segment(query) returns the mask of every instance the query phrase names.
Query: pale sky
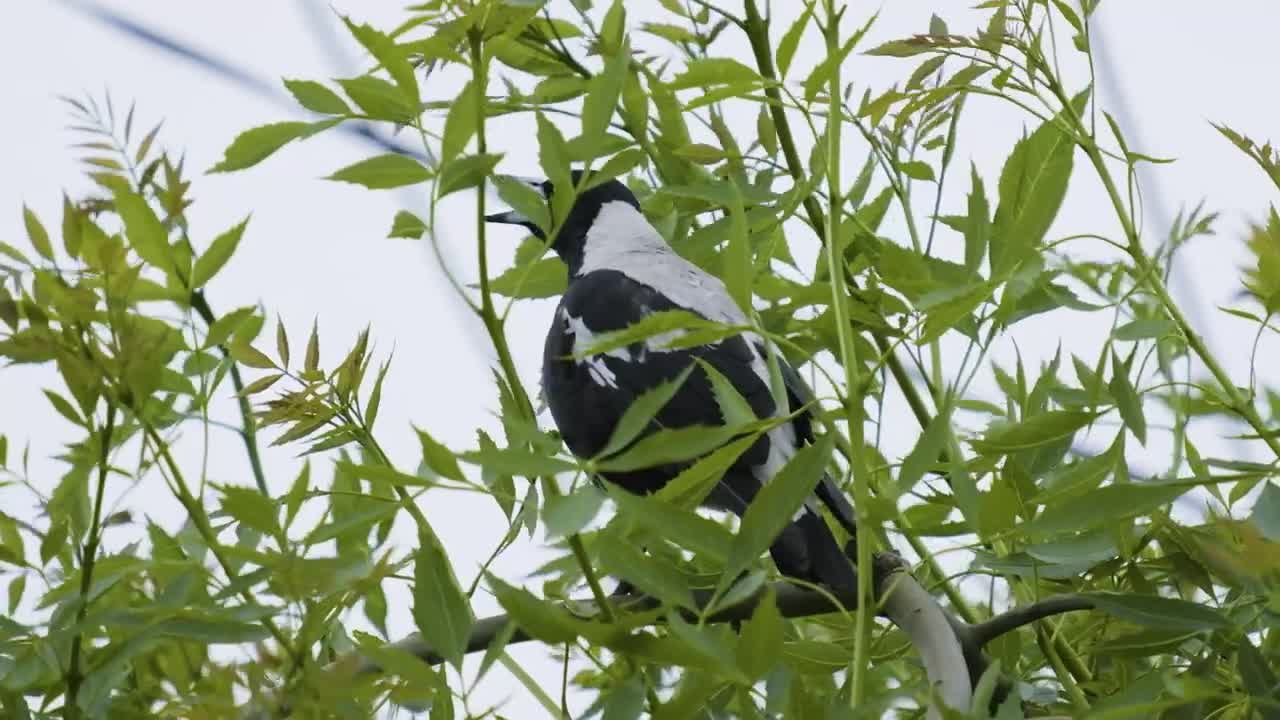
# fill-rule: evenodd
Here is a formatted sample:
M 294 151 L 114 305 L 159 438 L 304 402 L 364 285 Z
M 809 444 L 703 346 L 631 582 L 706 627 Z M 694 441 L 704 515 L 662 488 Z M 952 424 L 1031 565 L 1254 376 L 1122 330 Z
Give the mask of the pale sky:
M 412 468 L 419 458 L 413 423 L 456 450 L 474 447 L 475 428 L 497 429 L 490 355 L 478 322 L 464 314 L 424 244 L 385 239 L 396 209 L 424 210 L 423 190 L 372 191 L 319 178 L 380 151 L 335 131 L 290 147 L 249 172 L 204 176 L 233 137 L 247 127 L 306 116 L 289 103 L 274 102 L 95 21 L 77 2 L 11 4 L 0 29 L 6 112 L 0 116 L 0 239 L 27 248 L 20 215 L 24 201 L 56 229 L 63 188 L 75 195 L 87 190 L 59 95 L 111 92 L 119 112 L 135 99 L 140 127 L 164 120 L 161 142 L 173 153 L 185 153 L 193 181 L 192 237 L 199 246 L 253 212 L 238 254 L 209 287 L 209 299 L 218 312 L 260 302 L 284 319 L 297 348 L 315 318 L 321 325 L 325 363 L 333 364 L 367 323 L 381 354 L 395 349 L 379 422 L 379 439 L 402 468 Z M 1254 328 L 1213 308 L 1237 303 L 1243 231 L 1278 195 L 1261 171 L 1215 132 L 1208 122 L 1223 122 L 1256 138 L 1280 139 L 1276 99 L 1264 89 L 1264 68 L 1274 67 L 1274 31 L 1280 24 L 1280 4 L 1259 1 L 1110 0 L 1095 15 L 1094 30 L 1104 43 L 1099 53 L 1102 104 L 1115 112 L 1135 150 L 1179 159 L 1144 174 L 1147 238 L 1163 236 L 1173 210 L 1205 199 L 1207 209 L 1221 211 L 1217 237 L 1199 239 L 1186 249 L 1173 283 L 1182 300 L 1199 299 L 1192 318 L 1237 378 L 1245 378 Z M 280 77 L 315 79 L 356 76 L 365 66 L 360 49 L 342 30 L 333 9 L 387 29 L 400 19 L 400 3 L 384 1 L 183 3 L 119 0 L 99 6 L 225 60 L 282 92 Z M 57 381 L 50 368 L 19 366 L 0 371 L 0 433 L 9 436 L 11 465 L 29 440 L 34 483 L 48 492 L 63 472 L 54 456 L 73 433 L 39 392 Z M 943 212 L 961 212 L 971 158 L 994 195 L 1000 166 L 1022 127 L 1031 121 L 991 99 L 972 98 L 962 120 L 955 178 L 944 195 Z M 467 584 L 505 529 L 505 520 L 491 498 L 432 492 L 420 502 L 447 547 L 459 577 Z M 1015 337 L 1030 369 L 1062 342 L 1066 349 L 1095 354 L 1112 317 L 1058 312 L 1019 325 Z M 1071 191 L 1051 235 L 1090 231 L 1119 236 L 1118 223 L 1092 171 L 1078 154 Z M 885 4 L 864 48 L 927 29 L 929 14 L 940 8 L 954 31 L 971 31 L 979 19 L 965 4 L 901 0 Z M 536 388 L 542 340 L 553 304 L 539 300 L 516 309 L 509 327 L 510 341 L 527 388 Z M 442 242 L 458 275 L 474 281 L 473 195 L 459 192 L 440 208 Z M 508 153 L 499 169 L 521 175 L 538 172 L 530 115 L 492 121 L 490 149 Z M 154 477 L 127 495 L 118 481 L 112 499 L 175 530 L 181 513 Z M 877 91 L 907 76 L 917 62 L 854 55 L 845 66 L 845 78 Z M 517 718 L 541 713 L 505 670 L 493 670 L 477 694 L 475 708 L 512 697 L 504 713 Z M 212 481 L 252 485 L 238 437 L 218 432 L 209 465 Z M 523 538 L 493 566 L 496 573 L 516 583 L 549 555 L 538 538 Z M 914 443 L 919 428 L 896 407 L 887 413 L 882 436 L 886 456 L 898 459 Z M 560 667 L 535 645 L 511 650 L 538 679 L 558 689 Z M 272 491 L 283 492 L 297 471 L 292 448 L 264 453 Z M 0 488 L 0 508 L 22 518 L 36 513 L 29 493 Z M 391 594 L 391 629 L 396 637 L 412 630 L 408 595 Z M 450 98 L 462 76 L 446 72 L 422 83 L 428 99 Z M 520 234 L 499 228 L 491 233 L 493 263 L 505 265 Z M 1213 437 L 1226 429 L 1200 424 L 1195 438 L 1205 454 L 1237 452 Z M 820 59 L 821 43 L 802 42 L 792 73 L 801 77 Z M 652 0 L 627 3 L 633 25 L 665 14 Z M 192 425 L 182 443 L 180 460 L 198 466 L 199 426 Z M 141 524 L 109 532 L 106 549 L 113 552 L 140 535 Z M 731 28 L 716 50 L 746 59 L 745 44 Z M 1145 456 L 1159 470 L 1168 442 L 1154 431 Z M 796 14 L 788 2 L 776 2 L 775 40 Z M 849 137 L 846 178 L 861 165 L 865 148 Z M 227 386 L 216 412 L 219 420 L 238 423 Z M 729 116 L 730 124 L 754 135 L 755 111 Z M 1272 340 L 1261 348 L 1261 379 L 1279 377 L 1264 359 L 1277 350 Z M 1064 68 L 1075 83 L 1083 77 L 1075 55 L 1063 49 Z M 474 602 L 478 617 L 494 613 L 498 605 L 481 591 Z M 905 241 L 900 218 L 894 216 L 881 233 Z M 850 12 L 858 24 L 875 6 L 853 2 Z M 1106 443 L 1115 431 L 1107 426 L 1084 442 Z M 394 541 L 411 548 L 413 533 L 399 526 Z M 994 356 L 1007 364 L 1014 346 L 1006 340 Z M 991 395 L 990 374 L 981 375 L 974 391 Z M 328 461 L 319 459 L 312 477 L 328 479 Z M 658 49 L 651 37 L 635 44 Z

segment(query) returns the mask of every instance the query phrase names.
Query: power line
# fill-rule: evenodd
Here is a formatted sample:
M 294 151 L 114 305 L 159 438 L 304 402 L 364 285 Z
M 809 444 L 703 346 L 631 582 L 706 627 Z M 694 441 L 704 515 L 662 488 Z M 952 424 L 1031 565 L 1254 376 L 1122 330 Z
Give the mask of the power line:
M 143 44 L 184 60 L 247 91 L 293 110 L 297 109 L 296 103 L 273 84 L 238 67 L 225 60 L 182 41 L 156 31 L 110 9 L 88 0 L 59 0 L 62 4 L 106 26 Z M 337 126 L 337 130 L 389 151 L 413 157 L 425 162 L 428 158 L 421 151 L 380 135 L 367 124 L 346 122 Z

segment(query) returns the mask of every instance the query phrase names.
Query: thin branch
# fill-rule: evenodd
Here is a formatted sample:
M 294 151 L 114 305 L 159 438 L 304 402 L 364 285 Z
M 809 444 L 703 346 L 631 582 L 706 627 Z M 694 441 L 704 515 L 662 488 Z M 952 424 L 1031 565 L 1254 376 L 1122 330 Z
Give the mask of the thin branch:
M 230 365 L 230 375 L 237 398 L 242 424 L 239 433 L 243 440 L 258 490 L 264 495 L 270 495 L 267 485 L 258 447 L 255 422 L 249 398 L 244 393 L 244 385 L 237 362 L 232 361 Z M 191 306 L 208 326 L 212 326 L 217 319 L 202 290 L 193 291 L 190 298 Z M 229 351 L 224 345 L 219 348 L 225 357 L 230 357 Z
M 1016 629 L 1051 616 L 1068 612 L 1095 609 L 1096 603 L 1084 596 L 1068 594 L 1053 597 L 1028 605 L 1014 608 L 984 622 L 967 627 L 968 638 L 980 648 L 997 638 Z

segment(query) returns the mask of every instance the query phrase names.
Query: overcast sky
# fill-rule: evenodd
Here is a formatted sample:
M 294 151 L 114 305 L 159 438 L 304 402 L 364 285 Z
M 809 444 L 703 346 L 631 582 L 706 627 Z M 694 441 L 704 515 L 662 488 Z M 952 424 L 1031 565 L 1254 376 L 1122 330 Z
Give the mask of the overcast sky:
M 193 239 L 201 246 L 252 211 L 253 217 L 235 260 L 210 284 L 209 297 L 217 311 L 263 302 L 270 316 L 281 315 L 298 345 L 315 318 L 321 325 L 326 363 L 333 364 L 367 323 L 381 352 L 396 351 L 379 421 L 380 439 L 402 468 L 417 463 L 416 423 L 456 450 L 473 446 L 475 428 L 495 428 L 490 355 L 477 322 L 462 312 L 424 244 L 384 239 L 397 208 L 424 209 L 416 192 L 375 192 L 319 178 L 380 150 L 334 131 L 287 149 L 248 173 L 202 176 L 238 131 L 268 122 L 306 117 L 298 111 L 106 26 L 80 3 L 47 1 L 11 5 L 0 25 L 0 53 L 6 110 L 0 117 L 0 239 L 26 247 L 20 208 L 25 202 L 56 228 L 61 192 L 82 193 L 89 187 L 79 169 L 59 94 L 98 96 L 109 88 L 119 110 L 133 100 L 143 128 L 163 118 L 162 145 L 183 154 L 194 173 Z M 1213 309 L 1236 302 L 1245 228 L 1277 195 L 1263 174 L 1210 127 L 1209 121 L 1224 122 L 1255 137 L 1280 139 L 1275 95 L 1263 88 L 1265 68 L 1274 67 L 1274 29 L 1280 25 L 1280 4 L 1259 1 L 1206 3 L 1162 0 L 1110 0 L 1096 16 L 1103 104 L 1114 109 L 1135 149 L 1178 160 L 1145 175 L 1147 237 L 1162 237 L 1176 208 L 1201 201 L 1223 213 L 1218 236 L 1193 243 L 1174 277 L 1180 298 L 1198 303 L 1193 318 L 1237 377 L 1244 378 L 1253 327 Z M 402 16 L 397 2 L 162 3 L 133 0 L 98 5 L 227 61 L 281 94 L 280 77 L 318 79 L 358 75 L 365 61 L 336 20 L 334 9 L 388 29 Z M 10 437 L 10 459 L 29 440 L 34 482 L 48 491 L 63 471 L 52 457 L 73 434 L 39 392 L 57 381 L 49 368 L 13 367 L 0 372 L 0 432 Z M 437 492 L 423 499 L 424 507 L 466 584 L 506 528 L 504 519 L 490 498 Z M 956 167 L 975 162 L 993 196 L 1000 165 L 1027 119 L 992 100 L 974 98 L 966 109 Z M 1056 312 L 1018 328 L 1017 341 L 1030 367 L 1059 344 L 1094 354 L 1112 318 Z M 1090 169 L 1078 156 L 1072 188 L 1053 234 L 1090 231 L 1118 236 L 1118 225 Z M 969 31 L 980 21 L 959 2 L 886 2 L 865 47 L 927 29 L 929 14 L 941 6 L 953 30 Z M 526 386 L 534 388 L 552 303 L 530 302 L 513 313 L 509 336 Z M 461 192 L 441 209 L 443 245 L 458 274 L 475 279 L 471 196 Z M 522 175 L 538 171 L 530 116 L 494 121 L 490 149 L 508 153 L 500 169 Z M 853 56 L 844 77 L 877 91 L 907 76 L 915 62 Z M 154 477 L 141 490 L 112 496 L 124 507 L 174 528 L 180 514 Z M 252 485 L 238 439 L 218 435 L 209 477 L 220 482 Z M 515 696 L 505 711 L 516 718 L 540 712 L 500 669 L 487 678 L 480 704 Z M 500 575 L 518 583 L 546 554 L 539 541 L 523 539 L 494 566 Z M 911 446 L 919 429 L 904 413 L 889 413 L 882 436 L 888 457 L 897 458 Z M 268 450 L 265 464 L 273 490 L 282 491 L 296 472 L 291 450 Z M 512 651 L 543 681 L 559 684 L 559 668 L 529 646 Z M 462 76 L 447 72 L 422 84 L 429 99 L 451 98 Z M 0 507 L 21 517 L 35 514 L 30 495 L 0 488 Z M 493 262 L 507 264 L 518 232 L 493 232 Z M 400 594 L 391 611 L 393 635 L 412 629 L 407 596 Z M 806 73 L 820 58 L 820 42 L 802 43 L 792 74 Z M 942 211 L 959 212 L 968 181 L 950 185 Z M 628 3 L 633 22 L 662 14 L 655 1 Z M 1204 452 L 1229 452 L 1206 425 L 1196 439 Z M 108 552 L 138 536 L 140 526 L 107 535 Z M 745 57 L 745 44 L 729 30 L 720 52 Z M 850 139 L 846 163 L 852 170 L 861 165 L 865 149 Z M 199 458 L 198 431 L 180 446 L 187 462 Z M 779 1 L 775 39 L 795 13 Z M 480 593 L 475 603 L 478 616 L 495 612 L 497 603 Z M 728 118 L 753 137 L 754 112 Z M 1080 82 L 1080 63 L 1064 51 L 1068 75 Z M 859 24 L 874 5 L 854 2 L 850 12 Z M 1154 464 L 1167 446 L 1157 433 L 1149 445 Z M 901 222 L 895 218 L 882 232 L 904 241 Z M 236 423 L 233 404 L 222 402 L 219 419 Z M 413 533 L 402 527 L 395 537 L 407 547 Z M 978 392 L 993 387 L 986 373 L 974 385 Z M 995 353 L 1004 362 L 1012 357 L 1012 342 Z M 1091 441 L 1105 443 L 1115 431 L 1102 429 Z M 326 461 L 319 462 L 314 477 L 328 478 Z

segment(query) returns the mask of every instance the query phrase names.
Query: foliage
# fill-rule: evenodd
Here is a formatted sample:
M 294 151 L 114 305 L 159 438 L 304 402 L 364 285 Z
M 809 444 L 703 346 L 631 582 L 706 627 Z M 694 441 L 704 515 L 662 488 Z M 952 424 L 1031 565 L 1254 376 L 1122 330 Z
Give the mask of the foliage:
M 991 0 L 982 5 L 990 21 L 973 34 L 954 33 L 937 17 L 921 35 L 864 48 L 874 16 L 811 1 L 790 27 L 771 27 L 755 3 L 664 2 L 667 22 L 632 25 L 621 2 L 596 10 L 579 1 L 553 15 L 538 3 L 438 0 L 413 7 L 396 29 L 345 22 L 375 69 L 334 83 L 287 79 L 287 90 L 318 119 L 270 123 L 237 136 L 212 172 L 241 171 L 344 122 L 368 121 L 415 130 L 428 160 L 383 154 L 334 171 L 332 179 L 376 189 L 410 186 L 429 194 L 431 215 L 396 214 L 390 235 L 434 243 L 438 201 L 475 189 L 478 279 L 453 283 L 491 339 L 503 434 L 456 453 L 422 429 L 420 466 L 393 467 L 374 432 L 388 366 L 363 332 L 333 367 L 321 367 L 317 327 L 303 339 L 252 306 L 216 315 L 202 291 L 253 231 L 242 221 L 217 234 L 189 228 L 187 169 L 113 108 L 73 100 L 97 194 L 64 202 L 59 227 L 23 209 L 30 251 L 0 244 L 0 358 L 56 366 L 62 385 L 45 390 L 51 408 L 77 429 L 60 480 L 30 476 L 26 456 L 0 437 L 1 482 L 25 485 L 44 511 L 37 520 L 0 512 L 0 547 L 11 617 L 0 621 L 0 702 L 7 717 L 234 717 L 246 697 L 298 717 L 364 716 L 388 705 L 429 706 L 432 718 L 484 715 L 468 702 L 478 678 L 501 663 L 554 715 L 568 712 L 505 654 L 517 630 L 574 659 L 574 713 L 607 717 L 918 716 L 930 700 L 929 683 L 900 630 L 874 620 L 867 572 L 858 611 L 785 619 L 768 599 L 736 630 L 702 621 L 748 595 L 776 572 L 759 555 L 823 463 L 856 500 L 861 568 L 874 550 L 905 545 L 952 611 L 970 623 L 1046 596 L 1081 592 L 1097 610 L 1043 621 L 988 648 L 1016 687 L 998 717 L 1097 713 L 1109 717 L 1280 717 L 1280 494 L 1273 476 L 1280 453 L 1280 395 L 1253 377 L 1233 377 L 1191 326 L 1165 284 L 1176 251 L 1212 229 L 1213 215 L 1191 212 L 1161 241 L 1139 233 L 1134 167 L 1161 161 L 1130 148 L 1118 124 L 1091 96 L 1092 79 L 1059 75 L 1056 36 L 1065 33 L 1092 68 L 1089 22 L 1097 1 Z M 725 385 L 718 398 L 733 427 L 667 431 L 632 444 L 671 386 L 638 399 L 604 457 L 575 460 L 543 426 L 510 357 L 503 303 L 557 294 L 565 272 L 538 241 L 525 241 L 504 273 L 489 273 L 484 217 L 487 186 L 554 233 L 574 194 L 561 192 L 550 209 L 495 174 L 504 149 L 485 133 L 488 119 L 515 113 L 536 128 L 542 171 L 564 189 L 572 165 L 594 169 L 587 183 L 622 176 L 640 195 L 645 213 L 680 253 L 724 278 L 761 336 L 820 378 L 822 441 L 799 455 L 734 531 L 691 510 L 755 434 L 768 430 Z M 538 528 L 563 552 L 537 572 L 541 585 L 491 575 L 463 584 L 417 501 L 459 489 L 491 496 L 511 522 L 494 556 Z M 172 451 L 183 427 L 209 422 L 210 399 L 233 391 L 242 403 L 242 438 L 259 487 L 213 485 Z M 1074 344 L 1039 368 L 989 361 L 1022 320 L 1047 313 L 1106 313 L 1114 330 L 1097 348 Z M 998 178 L 952 169 L 963 108 L 1003 101 L 1025 112 L 1031 131 L 1012 139 Z M 1247 241 L 1257 261 L 1241 275 L 1247 298 L 1227 311 L 1270 335 L 1280 292 L 1280 222 L 1273 208 Z M 137 482 L 164 489 L 186 510 L 182 523 L 146 518 L 147 543 L 103 552 L 112 529 L 135 518 L 103 509 L 107 484 Z M 678 459 L 698 461 L 656 497 L 606 496 L 585 480 L 593 470 Z M 1072 183 L 1098 183 L 1113 206 L 1120 233 L 1054 234 L 1055 218 Z M 387 587 L 412 586 L 414 624 L 444 664 L 426 665 L 387 643 Z M 601 591 L 601 572 L 626 579 L 658 601 L 656 607 L 575 616 L 561 602 Z M 900 395 L 919 421 L 919 439 L 903 458 L 885 457 L 874 420 Z M 904 81 L 888 89 L 847 85 L 841 67 L 853 52 L 902 58 Z M 1227 417 L 1267 461 L 1201 455 L 1205 417 Z M 487 589 L 511 619 L 492 635 L 479 666 L 460 664 L 477 627 L 470 598 Z M 295 479 L 265 478 L 256 456 L 259 429 L 302 455 Z M 989 598 L 965 595 L 937 562 L 939 542 L 969 553 L 968 576 L 991 578 Z M 681 329 L 704 340 L 735 331 L 690 317 L 662 316 L 617 343 Z M 1141 476 L 1130 467 L 1134 451 L 1158 434 L 1173 449 L 1161 469 Z M 1275 151 L 1223 126 L 1220 130 L 1276 179 Z M 1171 504 L 1196 489 L 1212 498 L 1213 517 L 1189 522 Z M 853 181 L 841 177 L 842 139 L 859 138 L 869 151 Z M 353 675 L 327 663 L 357 648 L 385 672 Z M 828 60 L 808 69 L 792 66 L 799 42 L 823 42 Z M 417 527 L 415 547 L 388 544 L 391 523 L 404 514 Z M 1004 396 L 996 403 L 970 393 L 975 376 L 991 371 Z M 429 80 L 452 70 L 466 74 L 465 88 L 444 98 Z M 1112 438 L 1102 453 L 1084 454 L 1073 441 L 1087 430 Z M 746 111 L 757 118 L 755 136 L 730 131 L 728 117 Z M 969 183 L 961 207 L 940 207 L 946 183 Z M 748 40 L 752 57 L 724 57 L 727 36 Z M 886 236 L 889 213 L 902 215 L 906 237 Z M 348 630 L 359 614 L 379 635 Z

